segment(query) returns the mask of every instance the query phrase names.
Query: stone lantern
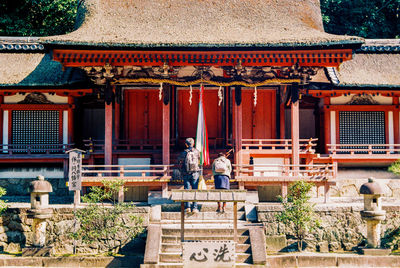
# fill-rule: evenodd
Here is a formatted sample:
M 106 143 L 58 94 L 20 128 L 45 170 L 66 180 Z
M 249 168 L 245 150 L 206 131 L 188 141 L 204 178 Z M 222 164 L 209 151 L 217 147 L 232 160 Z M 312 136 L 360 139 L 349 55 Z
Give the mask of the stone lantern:
M 29 187 L 31 194 L 31 208 L 28 212 L 29 217 L 33 218 L 33 246 L 38 247 L 42 247 L 45 245 L 46 223 L 46 219 L 52 218 L 53 210 L 49 206 L 49 193 L 52 192 L 52 188 L 51 184 L 47 181 L 45 181 L 43 176 L 39 175 L 36 180 L 31 182 Z
M 364 210 L 360 212 L 362 219 L 366 221 L 367 225 L 367 240 L 368 244 L 367 248 L 363 249 L 363 253 L 366 254 L 370 253 L 375 255 L 379 252 L 379 255 L 384 254 L 379 248 L 380 246 L 380 237 L 381 233 L 380 222 L 385 219 L 386 212 L 382 208 L 381 197 L 384 193 L 384 192 L 378 183 L 374 181 L 374 178 L 369 178 L 367 183 L 363 184 L 360 189 L 360 194 L 364 194 Z

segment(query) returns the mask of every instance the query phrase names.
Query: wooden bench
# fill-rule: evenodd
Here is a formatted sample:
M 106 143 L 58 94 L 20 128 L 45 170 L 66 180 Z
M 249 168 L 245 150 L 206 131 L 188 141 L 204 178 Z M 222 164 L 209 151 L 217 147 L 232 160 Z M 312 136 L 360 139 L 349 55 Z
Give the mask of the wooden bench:
M 261 164 L 259 165 L 235 165 L 235 178 L 239 185 L 239 189 L 244 189 L 248 186 L 266 186 L 268 185 L 281 187 L 281 194 L 283 197 L 287 195 L 288 188 L 288 184 L 300 180 L 314 183 L 317 188 L 317 195 L 319 196 L 320 187 L 324 187 L 324 203 L 328 202 L 329 198 L 329 187 L 336 184 L 334 180 L 336 176 L 336 164 L 292 165 L 278 165 L 274 164 L 270 165 L 266 164 Z
M 186 202 L 233 202 L 233 211 L 234 215 L 233 219 L 234 231 L 234 241 L 237 242 L 237 202 L 245 202 L 246 198 L 246 190 L 172 190 L 171 199 L 176 202 L 181 202 L 181 241 L 184 242 L 184 215 L 185 211 L 184 204 Z

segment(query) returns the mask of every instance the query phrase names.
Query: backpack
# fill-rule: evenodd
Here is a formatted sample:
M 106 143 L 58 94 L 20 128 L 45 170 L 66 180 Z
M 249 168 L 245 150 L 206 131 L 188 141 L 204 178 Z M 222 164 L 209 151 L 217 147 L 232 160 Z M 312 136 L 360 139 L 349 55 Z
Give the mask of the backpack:
M 195 172 L 199 171 L 199 156 L 195 150 L 196 149 L 191 149 L 193 150 L 188 150 L 186 151 L 186 155 L 184 163 L 184 166 L 186 170 L 186 172 Z
M 214 163 L 214 169 L 216 173 L 224 173 L 228 172 L 228 169 L 226 161 L 221 157 L 219 158 L 217 158 Z

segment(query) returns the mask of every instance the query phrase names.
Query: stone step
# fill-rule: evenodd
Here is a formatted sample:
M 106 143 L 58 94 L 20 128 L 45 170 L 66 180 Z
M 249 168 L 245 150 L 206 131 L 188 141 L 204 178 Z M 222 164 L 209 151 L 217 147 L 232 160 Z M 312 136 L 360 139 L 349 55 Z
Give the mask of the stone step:
M 229 235 L 230 236 L 225 235 L 219 236 L 186 236 L 185 234 L 185 240 L 233 240 L 233 236 Z M 161 239 L 161 243 L 173 243 L 180 244 L 180 238 L 179 236 L 171 235 L 162 235 Z M 250 240 L 248 236 L 238 236 L 237 241 L 240 244 L 249 244 Z
M 163 263 L 182 263 L 182 257 L 181 253 L 160 253 L 159 256 L 159 260 L 160 264 Z M 252 261 L 251 256 L 251 254 L 245 253 L 236 253 L 236 263 L 249 263 Z
M 198 205 L 200 212 L 214 212 L 216 211 L 218 206 L 216 202 L 199 202 Z M 162 204 L 161 209 L 162 207 L 162 212 L 180 212 L 181 208 L 181 207 L 180 203 L 173 203 L 171 204 Z M 226 213 L 231 212 L 233 212 L 233 204 L 228 202 L 225 209 Z M 245 211 L 245 204 L 243 203 L 238 203 L 238 211 Z
M 156 267 L 163 268 L 182 268 L 183 266 L 183 264 L 181 263 L 161 263 L 163 264 L 159 264 L 156 266 L 152 266 L 152 268 Z M 267 266 L 263 265 L 257 265 L 246 263 L 236 263 L 235 266 L 236 267 L 256 268 L 264 268 Z
M 218 213 L 216 212 L 201 212 L 197 213 L 185 213 L 185 221 L 206 221 L 210 220 L 214 221 L 218 220 L 223 221 L 233 221 L 233 216 L 234 218 L 233 212 Z M 167 220 L 171 221 L 175 220 L 176 221 L 181 219 L 181 213 L 179 212 L 162 212 L 161 215 L 161 220 Z M 238 211 L 237 216 L 239 221 L 240 220 L 246 220 L 246 216 L 245 211 Z
M 162 263 L 166 262 L 169 263 L 182 263 L 183 259 L 182 261 L 181 253 L 177 253 L 173 252 L 171 253 L 167 252 L 169 253 L 160 253 L 159 256 L 159 262 Z
M 180 243 L 163 243 L 161 246 L 161 252 L 166 253 L 181 253 L 182 251 L 182 247 Z M 251 248 L 250 244 L 236 244 L 236 252 L 241 253 L 251 253 Z
M 221 235 L 219 236 L 228 235 L 233 235 L 234 231 L 233 229 L 226 227 L 224 228 L 185 228 L 185 233 L 184 231 L 185 236 L 192 236 L 196 235 L 201 236 L 210 236 Z M 180 228 L 163 228 L 162 231 L 162 235 L 171 235 L 180 236 Z M 237 231 L 237 235 L 239 236 L 243 235 L 248 236 L 249 232 L 247 228 L 238 228 Z

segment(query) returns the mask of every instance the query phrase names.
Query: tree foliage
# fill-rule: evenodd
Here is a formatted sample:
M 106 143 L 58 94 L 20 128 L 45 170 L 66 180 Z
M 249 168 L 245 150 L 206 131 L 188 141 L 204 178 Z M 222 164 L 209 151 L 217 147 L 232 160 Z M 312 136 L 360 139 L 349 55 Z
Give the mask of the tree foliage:
M 400 175 L 400 160 L 398 160 L 394 162 L 390 165 L 392 166 L 389 166 L 388 171 L 389 171 L 397 175 Z
M 42 36 L 63 34 L 72 31 L 74 26 L 77 9 L 77 0 L 0 0 L 0 35 L 7 36 Z
M 298 240 L 298 248 L 301 252 L 303 245 L 303 241 L 307 234 L 312 231 L 320 225 L 319 219 L 314 211 L 314 204 L 309 203 L 310 197 L 309 193 L 314 184 L 302 181 L 297 181 L 290 185 L 288 195 L 284 199 L 281 195 L 279 198 L 283 205 L 283 210 L 276 216 L 278 221 L 284 224 L 293 229 L 295 238 Z
M 400 0 L 320 0 L 325 29 L 328 33 L 354 35 L 368 38 L 400 38 Z M 63 34 L 73 30 L 76 14 L 78 0 L 0 0 L 0 35 L 13 36 L 41 36 Z
M 6 200 L 0 200 L 0 216 L 8 207 L 8 205 Z M 0 198 L 6 194 L 6 189 L 2 187 L 0 187 Z
M 72 237 L 87 243 L 91 244 L 95 242 L 101 241 L 105 244 L 107 253 L 112 253 L 135 237 L 143 231 L 142 223 L 144 219 L 131 213 L 134 205 L 130 203 L 118 203 L 115 198 L 124 182 L 121 180 L 102 180 L 104 187 L 91 187 L 91 192 L 82 197 L 82 201 L 88 204 L 82 209 L 78 209 L 75 214 L 79 224 L 79 228 L 72 232 Z M 116 241 L 121 241 L 121 243 L 116 243 Z
M 400 0 L 320 0 L 321 4 L 321 8 L 325 30 L 330 33 L 344 35 L 353 35 L 368 38 L 400 38 Z

